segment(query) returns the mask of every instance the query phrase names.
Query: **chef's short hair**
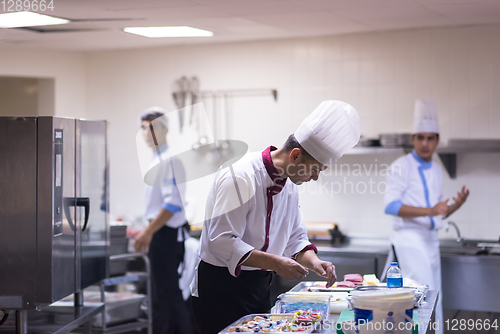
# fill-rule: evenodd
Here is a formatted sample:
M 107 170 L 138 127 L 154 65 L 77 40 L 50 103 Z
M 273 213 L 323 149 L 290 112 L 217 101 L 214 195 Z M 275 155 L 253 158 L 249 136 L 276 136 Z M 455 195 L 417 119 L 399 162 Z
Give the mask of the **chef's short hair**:
M 142 121 L 150 121 L 150 122 L 158 118 L 158 122 L 162 124 L 165 128 L 168 128 L 168 119 L 163 108 L 155 106 L 153 106 L 142 111 L 142 112 L 139 117 L 139 126 L 142 126 Z
M 285 148 L 286 152 L 290 152 L 294 149 L 296 148 L 300 149 L 301 152 L 305 160 L 315 159 L 300 145 L 293 133 L 291 134 L 286 141 L 284 145 L 284 150 Z

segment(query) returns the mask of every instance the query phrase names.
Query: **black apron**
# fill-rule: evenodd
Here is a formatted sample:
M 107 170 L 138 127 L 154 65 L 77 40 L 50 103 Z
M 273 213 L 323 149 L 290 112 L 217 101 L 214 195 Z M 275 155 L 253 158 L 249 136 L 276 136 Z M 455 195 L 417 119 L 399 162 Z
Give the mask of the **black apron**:
M 184 254 L 184 242 L 177 241 L 178 229 L 187 227 L 172 228 L 167 226 L 164 226 L 154 234 L 150 245 L 148 254 L 151 266 L 153 329 L 153 334 L 192 334 L 192 327 L 191 316 L 189 307 L 183 299 L 182 292 L 179 287 L 179 277 L 178 268 L 183 260 Z
M 269 313 L 271 308 L 270 291 L 272 272 L 258 270 L 248 271 L 242 270 L 239 276 L 235 277 L 230 274 L 227 267 L 216 267 L 201 260 L 198 269 L 198 297 L 194 297 L 192 302 L 195 319 L 201 334 L 215 334 L 243 316 L 256 313 Z

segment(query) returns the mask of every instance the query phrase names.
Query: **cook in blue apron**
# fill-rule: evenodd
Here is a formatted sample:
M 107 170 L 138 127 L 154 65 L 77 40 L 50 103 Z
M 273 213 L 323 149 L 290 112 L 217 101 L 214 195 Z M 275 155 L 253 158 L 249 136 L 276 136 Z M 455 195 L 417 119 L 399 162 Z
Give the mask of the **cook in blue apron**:
M 439 246 L 438 231 L 442 226 L 442 217 L 447 217 L 457 210 L 465 201 L 469 192 L 464 186 L 450 206 L 448 203 L 449 199 L 443 199 L 442 191 L 443 185 L 443 173 L 441 167 L 431 159 L 439 141 L 439 129 L 435 101 L 428 101 L 416 100 L 412 142 L 415 149 L 410 153 L 399 158 L 391 164 L 387 179 L 388 183 L 388 190 L 385 196 L 385 212 L 394 216 L 393 222 L 394 234 L 392 240 L 398 261 L 403 273 L 403 277 L 411 278 L 419 283 L 428 285 L 430 289 L 439 291 L 439 299 L 436 308 L 436 319 L 439 323 L 439 329 L 435 333 L 443 333 L 443 325 L 441 286 L 441 268 Z

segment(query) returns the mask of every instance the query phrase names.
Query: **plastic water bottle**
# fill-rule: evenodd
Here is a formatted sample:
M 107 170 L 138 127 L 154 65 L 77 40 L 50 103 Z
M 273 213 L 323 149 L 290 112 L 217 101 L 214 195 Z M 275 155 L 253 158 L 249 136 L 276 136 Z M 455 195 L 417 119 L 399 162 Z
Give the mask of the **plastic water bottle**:
M 391 265 L 387 272 L 387 287 L 390 288 L 399 288 L 403 287 L 403 278 L 402 273 L 399 267 L 398 266 L 398 262 L 391 262 Z

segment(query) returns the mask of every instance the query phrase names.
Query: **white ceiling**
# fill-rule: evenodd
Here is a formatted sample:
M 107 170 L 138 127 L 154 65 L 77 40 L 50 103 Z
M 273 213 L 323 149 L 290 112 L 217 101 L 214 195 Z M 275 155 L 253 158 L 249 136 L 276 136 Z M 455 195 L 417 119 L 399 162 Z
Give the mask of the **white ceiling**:
M 21 29 L 0 29 L 0 47 L 13 46 L 27 48 L 88 51 L 148 47 L 200 43 L 214 43 L 327 35 L 427 27 L 494 24 L 500 23 L 500 0 L 54 0 L 54 12 L 46 11 L 45 14 L 76 20 L 68 25 L 40 27 L 44 32 Z M 172 25 L 186 25 L 215 32 L 213 37 L 197 38 L 169 38 L 153 39 L 124 33 L 122 29 L 127 26 L 169 26 Z

